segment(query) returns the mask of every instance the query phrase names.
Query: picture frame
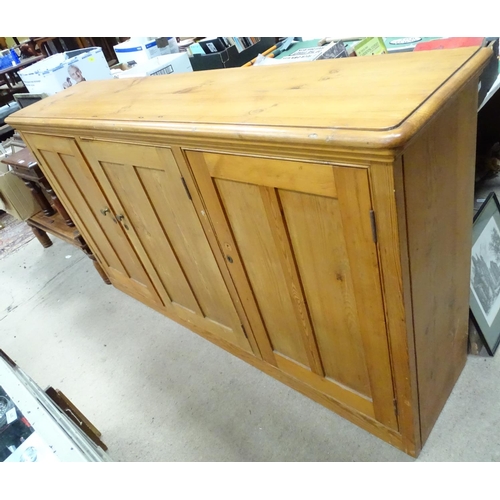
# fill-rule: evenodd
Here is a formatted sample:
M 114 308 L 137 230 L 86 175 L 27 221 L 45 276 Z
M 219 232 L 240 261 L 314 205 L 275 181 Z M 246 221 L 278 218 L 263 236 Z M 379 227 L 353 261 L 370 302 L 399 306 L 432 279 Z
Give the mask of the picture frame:
M 470 288 L 470 307 L 471 317 L 477 329 L 487 351 L 490 356 L 494 355 L 500 343 L 500 204 L 496 195 L 493 191 L 488 196 L 474 217 L 473 221 Z

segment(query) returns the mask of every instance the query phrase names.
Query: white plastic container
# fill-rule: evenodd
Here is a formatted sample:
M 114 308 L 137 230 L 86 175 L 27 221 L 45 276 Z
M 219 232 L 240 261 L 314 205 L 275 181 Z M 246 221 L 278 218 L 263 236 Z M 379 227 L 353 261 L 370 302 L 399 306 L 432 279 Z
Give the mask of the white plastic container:
M 192 72 L 192 66 L 188 55 L 185 51 L 181 53 L 164 55 L 154 58 L 143 63 L 140 63 L 128 70 L 116 72 L 114 75 L 115 78 L 124 78 L 165 75 L 175 73 L 179 73 Z
M 134 61 L 137 63 L 145 62 L 148 60 L 161 55 L 160 50 L 157 46 L 157 42 L 146 37 L 142 37 L 140 38 L 132 38 L 127 41 L 114 46 L 114 50 L 119 63 L 125 63 L 130 61 Z

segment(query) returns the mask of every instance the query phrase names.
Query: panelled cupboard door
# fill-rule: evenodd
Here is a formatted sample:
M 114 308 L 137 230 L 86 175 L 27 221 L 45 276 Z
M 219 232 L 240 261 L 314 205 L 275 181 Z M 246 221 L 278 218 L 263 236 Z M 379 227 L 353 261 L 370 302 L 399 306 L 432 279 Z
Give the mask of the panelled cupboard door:
M 397 428 L 390 362 L 376 246 L 373 238 L 370 190 L 367 169 L 230 155 L 185 151 L 188 161 L 237 289 L 242 297 L 246 297 L 248 318 L 259 342 L 271 344 L 276 366 L 345 404 L 391 428 Z
M 169 312 L 247 351 L 252 351 L 241 322 L 195 210 L 193 204 L 184 187 L 182 177 L 170 148 L 127 144 L 95 140 L 80 140 L 80 146 L 94 173 L 115 211 L 115 217 L 119 219 L 148 272 Z
M 61 137 L 25 134 L 25 139 L 39 161 L 50 183 L 56 191 L 86 240 L 95 252 L 111 281 L 119 288 L 151 305 L 162 306 L 161 301 L 143 266 L 131 246 L 122 228 L 114 218 L 110 206 L 74 139 Z

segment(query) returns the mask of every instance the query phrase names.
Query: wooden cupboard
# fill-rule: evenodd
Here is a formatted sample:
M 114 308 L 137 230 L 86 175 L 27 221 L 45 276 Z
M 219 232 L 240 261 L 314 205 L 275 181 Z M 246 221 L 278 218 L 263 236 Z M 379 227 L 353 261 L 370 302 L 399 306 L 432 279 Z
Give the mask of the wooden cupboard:
M 82 83 L 10 116 L 7 121 L 20 131 L 56 192 L 112 282 L 117 287 L 413 456 L 417 456 L 466 362 L 466 350 L 478 75 L 493 53 L 488 49 L 469 48 L 263 67 L 230 69 L 171 76 Z

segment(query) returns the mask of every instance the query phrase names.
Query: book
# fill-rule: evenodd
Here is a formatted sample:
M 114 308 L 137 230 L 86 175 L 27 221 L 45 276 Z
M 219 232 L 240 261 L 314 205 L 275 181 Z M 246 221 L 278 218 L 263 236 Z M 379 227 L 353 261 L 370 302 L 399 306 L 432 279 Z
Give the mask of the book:
M 354 51 L 357 56 L 376 55 L 383 54 L 387 53 L 387 49 L 385 45 L 382 37 L 370 37 L 364 39 L 360 42 L 354 47 Z
M 233 40 L 233 43 L 236 47 L 238 51 L 238 52 L 242 52 L 244 49 L 244 47 L 238 37 L 230 37 L 231 40 Z
M 187 47 L 187 52 L 191 55 L 200 54 L 204 55 L 206 53 L 205 52 L 199 43 L 193 43 Z
M 418 43 L 441 39 L 443 37 L 383 37 L 384 42 L 388 52 L 389 53 L 409 52 L 413 51 L 415 47 Z
M 282 56 L 282 60 L 286 60 L 290 62 L 311 61 L 325 59 L 331 59 L 345 57 L 349 57 L 345 46 L 343 42 L 332 42 L 329 44 L 324 46 L 320 46 L 300 48 L 289 55 Z

